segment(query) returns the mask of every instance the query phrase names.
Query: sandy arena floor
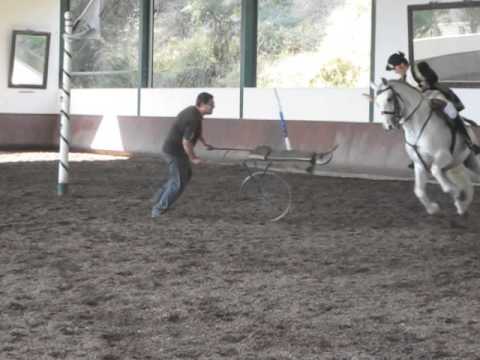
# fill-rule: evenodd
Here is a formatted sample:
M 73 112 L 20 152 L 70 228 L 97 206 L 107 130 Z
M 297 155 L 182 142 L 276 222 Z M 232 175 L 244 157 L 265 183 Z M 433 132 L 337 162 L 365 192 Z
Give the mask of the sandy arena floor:
M 70 196 L 56 197 L 57 165 L 55 161 L 13 162 L 37 157 L 32 154 L 0 154 L 0 360 L 92 359 L 105 360 L 232 359 L 244 360 L 323 359 L 367 360 L 394 359 L 480 359 L 480 189 L 467 217 L 458 218 L 448 197 L 432 184 L 431 191 L 443 207 L 441 215 L 429 217 L 413 194 L 411 181 L 378 181 L 285 174 L 294 191 L 294 206 L 290 214 L 279 223 L 262 222 L 237 200 L 238 187 L 246 172 L 239 166 L 202 165 L 195 167 L 193 181 L 174 209 L 161 218 L 151 220 L 149 199 L 165 175 L 165 166 L 157 157 L 120 160 L 89 155 L 72 164 Z

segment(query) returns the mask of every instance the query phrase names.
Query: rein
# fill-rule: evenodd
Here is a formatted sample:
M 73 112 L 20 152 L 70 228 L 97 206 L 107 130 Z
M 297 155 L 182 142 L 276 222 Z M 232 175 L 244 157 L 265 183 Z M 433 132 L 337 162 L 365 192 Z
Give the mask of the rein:
M 420 107 L 423 102 L 426 99 L 422 96 L 421 100 L 418 103 L 411 113 L 406 117 L 405 118 L 403 122 L 404 123 L 408 121 Z M 432 112 L 431 110 L 428 118 L 432 117 L 431 116 Z M 401 99 L 400 95 L 398 95 L 400 98 Z M 423 128 L 422 129 L 423 131 Z
M 404 117 L 402 115 L 400 107 L 399 100 L 403 103 L 405 103 L 400 94 L 399 94 L 391 85 L 377 92 L 377 96 L 386 91 L 391 90 L 394 96 L 393 98 L 394 102 L 394 111 L 381 111 L 381 115 L 392 115 L 395 120 L 395 126 L 398 127 L 411 119 L 411 118 L 418 110 L 425 99 L 422 95 L 420 100 L 408 116 Z
M 411 112 L 407 116 L 403 117 L 400 106 L 400 100 L 404 105 L 405 103 L 400 94 L 390 85 L 385 88 L 378 91 L 377 94 L 378 95 L 386 91 L 391 90 L 393 94 L 394 107 L 394 111 L 382 111 L 381 113 L 385 115 L 392 115 L 394 122 L 394 126 L 398 128 L 408 122 L 419 109 L 422 104 L 426 99 L 422 96 L 420 100 Z M 423 166 L 428 173 L 429 169 L 425 161 L 421 155 L 418 149 L 418 143 L 423 135 L 425 129 L 432 118 L 433 110 L 430 108 L 429 114 L 422 126 L 416 137 L 416 139 L 413 144 L 409 143 L 405 138 L 405 143 L 412 148 L 417 156 L 420 160 Z
M 429 114 L 427 118 L 424 122 L 420 130 L 414 143 L 413 144 L 409 143 L 405 138 L 405 143 L 413 149 L 420 160 L 426 171 L 429 172 L 429 169 L 425 161 L 420 154 L 418 150 L 418 143 L 422 136 L 426 127 L 431 119 L 433 112 L 432 108 L 431 110 L 430 108 Z

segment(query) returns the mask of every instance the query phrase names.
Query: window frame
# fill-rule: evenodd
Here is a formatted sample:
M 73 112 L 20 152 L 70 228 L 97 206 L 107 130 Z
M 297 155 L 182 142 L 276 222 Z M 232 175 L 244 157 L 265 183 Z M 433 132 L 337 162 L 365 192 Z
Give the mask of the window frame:
M 10 54 L 10 59 L 8 79 L 8 88 L 33 89 L 47 89 L 48 79 L 49 58 L 50 50 L 50 43 L 51 33 L 49 32 L 26 30 L 13 30 L 12 32 Z M 13 81 L 14 65 L 15 61 L 16 49 L 17 44 L 16 43 L 17 35 L 28 35 L 44 37 L 45 39 L 45 55 L 43 69 L 43 76 L 41 84 L 28 84 L 24 83 L 20 84 L 14 84 Z
M 408 38 L 409 60 L 410 64 L 415 64 L 415 59 L 413 37 L 414 37 L 413 28 L 413 16 L 415 11 L 428 10 L 458 9 L 477 7 L 480 8 L 480 1 L 472 0 L 468 1 L 461 1 L 440 3 L 434 2 L 426 4 L 416 5 L 410 5 L 407 7 L 408 17 L 407 15 L 408 23 Z M 480 81 L 464 82 L 466 81 L 445 81 L 439 80 L 439 83 L 449 87 L 460 88 L 480 88 Z

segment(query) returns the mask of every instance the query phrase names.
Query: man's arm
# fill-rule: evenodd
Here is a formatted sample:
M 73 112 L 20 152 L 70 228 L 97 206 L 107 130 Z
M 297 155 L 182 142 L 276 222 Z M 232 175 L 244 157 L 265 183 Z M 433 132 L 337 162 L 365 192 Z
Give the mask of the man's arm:
M 207 150 L 213 150 L 214 148 L 214 147 L 206 142 L 202 134 L 199 138 L 199 140 L 204 146 Z
M 197 157 L 194 151 L 194 146 L 192 142 L 186 139 L 183 139 L 182 141 L 182 145 L 187 155 L 191 162 L 195 164 L 199 164 L 201 161 L 201 159 Z

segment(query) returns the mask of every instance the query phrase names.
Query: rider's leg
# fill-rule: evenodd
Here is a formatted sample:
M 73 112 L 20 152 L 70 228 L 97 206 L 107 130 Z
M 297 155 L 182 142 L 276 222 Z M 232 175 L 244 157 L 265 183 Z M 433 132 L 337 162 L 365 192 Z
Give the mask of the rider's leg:
M 465 126 L 465 124 L 455 107 L 451 102 L 447 102 L 446 107 L 445 105 L 444 111 L 450 119 L 452 119 L 454 124 L 458 130 L 463 136 L 467 145 L 471 150 L 472 152 L 476 154 L 480 153 L 480 147 L 473 142 Z
M 464 136 L 467 146 L 471 149 L 474 154 L 479 154 L 480 152 L 480 147 L 476 144 L 473 141 L 469 133 L 466 128 L 465 124 L 461 116 L 457 116 L 454 121 L 460 133 Z

